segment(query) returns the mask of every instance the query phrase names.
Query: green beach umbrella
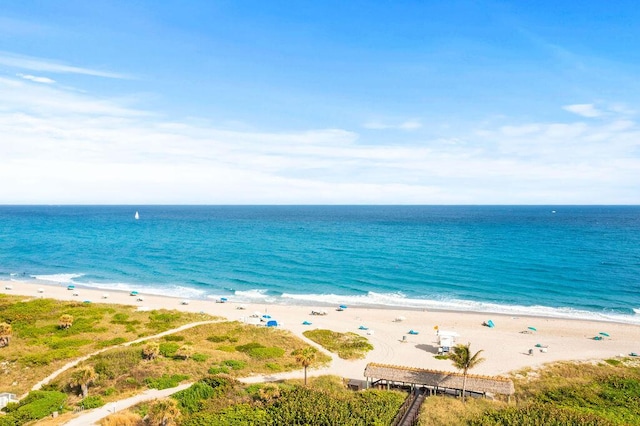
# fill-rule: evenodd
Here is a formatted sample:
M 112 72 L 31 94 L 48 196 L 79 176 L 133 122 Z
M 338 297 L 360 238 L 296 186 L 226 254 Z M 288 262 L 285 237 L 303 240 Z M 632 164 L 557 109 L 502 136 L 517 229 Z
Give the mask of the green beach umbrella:
M 537 329 L 535 327 L 529 326 L 528 329 L 533 331 L 537 331 Z

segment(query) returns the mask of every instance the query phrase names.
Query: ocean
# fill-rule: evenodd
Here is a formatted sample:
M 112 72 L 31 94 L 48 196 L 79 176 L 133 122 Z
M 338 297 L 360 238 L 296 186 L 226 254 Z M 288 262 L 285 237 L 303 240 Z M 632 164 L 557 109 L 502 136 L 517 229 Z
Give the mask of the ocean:
M 168 295 L 183 298 L 220 298 L 249 303 L 304 304 L 312 306 L 348 305 L 464 311 L 610 320 L 640 325 L 640 206 L 0 206 L 0 279 L 41 282 Z

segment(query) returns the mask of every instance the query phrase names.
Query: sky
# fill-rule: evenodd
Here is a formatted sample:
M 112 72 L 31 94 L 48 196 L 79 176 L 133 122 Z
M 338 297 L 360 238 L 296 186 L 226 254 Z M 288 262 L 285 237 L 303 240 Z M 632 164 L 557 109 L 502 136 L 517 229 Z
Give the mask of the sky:
M 164 1 L 7 0 L 0 9 L 0 204 L 640 204 L 640 24 L 640 9 L 634 1 L 446 1 L 328 0 L 319 2 L 244 0 Z

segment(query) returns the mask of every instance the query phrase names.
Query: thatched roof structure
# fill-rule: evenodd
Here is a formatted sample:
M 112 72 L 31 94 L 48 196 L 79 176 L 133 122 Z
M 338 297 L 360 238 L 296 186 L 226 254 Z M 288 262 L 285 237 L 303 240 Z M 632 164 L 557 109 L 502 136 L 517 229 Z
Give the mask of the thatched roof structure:
M 426 386 L 437 388 L 462 389 L 463 381 L 463 374 L 450 372 L 415 368 L 374 363 L 370 363 L 366 366 L 364 374 L 367 379 L 377 380 L 381 380 Z M 506 395 L 512 395 L 515 391 L 513 382 L 508 378 L 485 376 L 469 374 L 467 376 L 466 390 L 471 392 L 501 394 Z

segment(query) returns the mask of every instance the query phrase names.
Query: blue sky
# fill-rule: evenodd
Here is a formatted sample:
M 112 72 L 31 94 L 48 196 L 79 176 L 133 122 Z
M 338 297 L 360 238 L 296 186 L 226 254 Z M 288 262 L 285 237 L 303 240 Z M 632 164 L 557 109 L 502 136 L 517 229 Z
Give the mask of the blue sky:
M 640 131 L 638 125 L 640 82 L 640 10 L 634 2 L 504 1 L 336 1 L 311 2 L 277 1 L 25 1 L 5 2 L 0 10 L 0 190 L 0 203 L 173 204 L 640 204 Z

